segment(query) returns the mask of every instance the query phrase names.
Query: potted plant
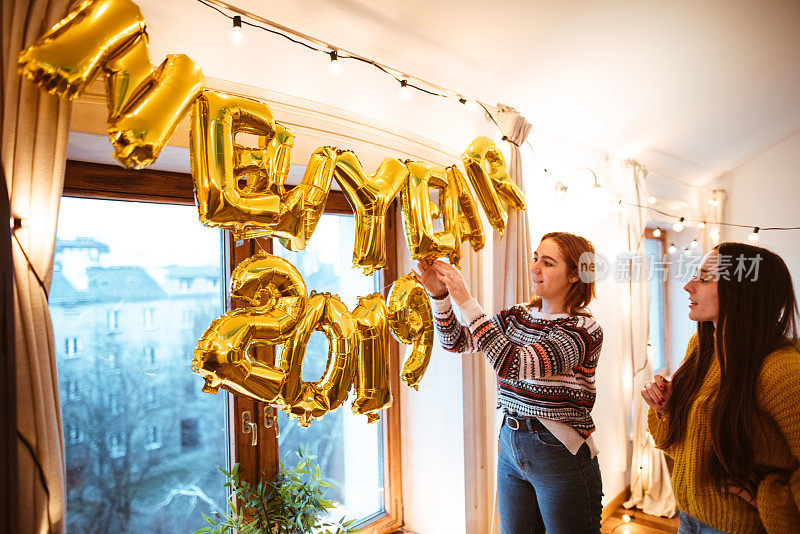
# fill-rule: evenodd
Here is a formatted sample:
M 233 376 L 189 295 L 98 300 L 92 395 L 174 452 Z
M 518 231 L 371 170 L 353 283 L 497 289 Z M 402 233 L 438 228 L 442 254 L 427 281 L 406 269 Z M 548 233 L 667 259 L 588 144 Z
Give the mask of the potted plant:
M 336 506 L 333 501 L 324 498 L 327 488 L 334 487 L 322 478 L 319 466 L 312 461 L 317 457 L 301 447 L 298 451 L 299 461 L 293 468 L 287 468 L 281 463 L 276 477 L 271 481 L 261 480 L 256 486 L 240 479 L 239 464 L 235 464 L 229 472 L 219 468 L 228 480 L 225 486 L 231 489 L 231 496 L 228 500 L 229 514 L 215 512 L 213 517 L 202 514 L 209 526 L 196 530 L 193 534 L 211 533 L 224 534 L 235 532 L 246 534 L 341 534 L 353 532 L 349 527 L 354 521 L 334 520 L 327 512 Z

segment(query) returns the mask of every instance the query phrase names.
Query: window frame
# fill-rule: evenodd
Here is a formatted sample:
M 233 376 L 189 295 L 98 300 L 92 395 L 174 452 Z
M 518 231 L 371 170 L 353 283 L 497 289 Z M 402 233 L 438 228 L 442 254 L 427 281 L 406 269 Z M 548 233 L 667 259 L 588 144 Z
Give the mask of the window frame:
M 62 196 L 107 200 L 163 203 L 181 205 L 195 205 L 193 180 L 190 174 L 149 169 L 131 170 L 113 165 L 67 160 Z M 260 472 L 270 479 L 277 473 L 279 464 L 278 441 L 275 428 L 265 428 L 265 410 L 271 410 L 271 415 L 276 415 L 277 409 L 262 403 L 225 392 L 228 400 L 228 430 L 230 464 L 239 463 L 241 478 L 257 484 Z M 395 402 L 382 413 L 383 429 L 384 513 L 374 516 L 358 526 L 375 534 L 386 534 L 403 527 L 401 473 L 400 362 L 400 344 L 389 335 L 390 359 L 390 385 Z M 237 264 L 261 250 L 271 251 L 271 237 L 235 241 L 231 233 L 227 232 L 224 249 L 225 311 L 232 309 L 229 286 L 231 273 Z M 380 271 L 380 285 L 383 298 L 388 297 L 389 284 L 398 278 L 398 253 L 397 199 L 387 211 L 387 266 Z M 342 191 L 330 190 L 324 212 L 354 216 L 349 203 Z M 241 433 L 242 414 L 248 410 L 259 424 L 258 446 L 251 446 L 251 435 Z M 255 351 L 271 351 L 274 359 L 274 348 L 261 346 Z

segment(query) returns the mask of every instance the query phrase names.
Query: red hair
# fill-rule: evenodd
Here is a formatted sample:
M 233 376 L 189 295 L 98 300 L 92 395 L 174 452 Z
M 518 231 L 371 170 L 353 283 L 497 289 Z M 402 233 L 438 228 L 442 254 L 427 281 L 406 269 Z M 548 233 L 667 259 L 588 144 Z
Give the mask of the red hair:
M 594 274 L 594 259 L 595 249 L 591 242 L 580 236 L 565 232 L 551 232 L 544 235 L 540 241 L 550 239 L 556 243 L 567 264 L 567 277 L 575 276 L 579 279 L 569 287 L 565 300 L 565 308 L 567 313 L 572 316 L 592 316 L 585 308 L 595 297 L 595 288 L 594 277 L 581 276 L 581 270 L 585 269 Z M 541 310 L 542 303 L 540 297 L 535 297 L 531 303 Z

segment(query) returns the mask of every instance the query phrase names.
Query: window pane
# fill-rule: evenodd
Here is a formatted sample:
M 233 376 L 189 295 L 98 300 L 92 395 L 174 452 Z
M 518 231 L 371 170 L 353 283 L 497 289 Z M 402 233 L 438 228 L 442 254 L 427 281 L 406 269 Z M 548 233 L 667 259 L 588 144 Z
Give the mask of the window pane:
M 648 239 L 645 242 L 648 265 L 652 267 L 649 276 L 650 293 L 649 310 L 649 351 L 652 361 L 653 371 L 658 371 L 666 368 L 665 326 L 664 265 L 661 239 Z
M 194 345 L 213 319 L 222 313 L 220 233 L 199 224 L 195 207 L 64 198 L 61 203 L 50 305 L 55 337 L 66 452 L 68 493 L 67 514 L 69 533 L 151 532 L 156 533 L 190 532 L 204 525 L 201 514 L 224 510 L 227 496 L 218 467 L 227 467 L 226 396 L 201 394 L 202 380 L 189 369 Z
M 336 486 L 328 492 L 328 497 L 340 503 L 338 512 L 346 514 L 349 519 L 365 519 L 384 510 L 382 418 L 375 424 L 368 424 L 366 416 L 352 414 L 351 405 L 355 392 L 351 391 L 348 401 L 341 407 L 325 415 L 322 420 L 313 421 L 308 428 L 299 427 L 295 419 L 289 420 L 282 411 L 279 416 L 280 431 L 279 446 L 281 463 L 293 466 L 297 461 L 296 452 L 299 446 L 308 446 L 320 465 L 324 476 Z M 336 293 L 351 312 L 357 306 L 357 297 L 366 296 L 379 290 L 379 275 L 365 276 L 361 270 L 352 268 L 352 257 L 354 241 L 354 217 L 324 214 L 305 250 L 291 253 L 273 239 L 273 253 L 290 261 L 304 277 L 308 291 Z M 307 345 L 302 376 L 305 381 L 315 381 L 322 377 L 328 357 L 328 341 L 322 332 L 314 332 Z

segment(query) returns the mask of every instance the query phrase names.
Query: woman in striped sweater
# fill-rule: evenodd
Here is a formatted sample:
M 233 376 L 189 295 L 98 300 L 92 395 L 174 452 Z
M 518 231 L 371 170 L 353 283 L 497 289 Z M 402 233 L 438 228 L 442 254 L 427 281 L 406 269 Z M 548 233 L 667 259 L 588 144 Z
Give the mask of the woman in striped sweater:
M 530 276 L 535 297 L 531 303 L 519 304 L 490 318 L 470 294 L 462 275 L 456 268 L 440 260 L 431 263 L 420 262 L 418 278 L 431 296 L 437 329 L 445 350 L 461 353 L 483 352 L 498 374 L 498 408 L 505 414 L 499 440 L 497 494 L 502 534 L 540 533 L 559 534 L 599 533 L 600 529 L 602 486 L 596 448 L 591 435 L 595 429 L 591 414 L 595 399 L 595 371 L 603 339 L 602 330 L 586 308 L 594 296 L 594 282 L 580 273 L 592 272 L 593 245 L 583 237 L 555 231 L 543 237 L 530 264 Z M 451 304 L 458 306 L 467 327 L 458 323 Z
M 648 414 L 649 429 L 657 446 L 674 459 L 672 485 L 681 512 L 679 533 L 779 533 L 800 532 L 800 355 L 797 348 L 797 307 L 790 273 L 782 258 L 769 250 L 740 243 L 722 243 L 706 255 L 697 276 L 685 285 L 690 301 L 689 318 L 698 322 L 698 330 L 691 340 L 683 363 L 670 381 L 657 374 L 640 392 L 651 409 Z

